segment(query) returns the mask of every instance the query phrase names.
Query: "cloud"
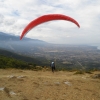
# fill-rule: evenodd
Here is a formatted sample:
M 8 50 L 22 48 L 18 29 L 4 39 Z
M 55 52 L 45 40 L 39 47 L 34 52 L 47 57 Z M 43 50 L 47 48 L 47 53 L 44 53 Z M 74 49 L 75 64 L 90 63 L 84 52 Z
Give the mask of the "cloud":
M 37 0 L 28 0 L 20 1 L 20 2 L 17 0 L 0 0 L 0 31 L 8 33 L 8 34 L 21 35 L 21 33 L 27 24 L 34 19 L 44 14 L 57 13 L 64 14 L 70 16 L 78 21 L 81 27 L 79 30 L 73 23 L 72 23 L 64 21 L 54 21 L 45 23 L 38 26 L 31 30 L 26 36 L 26 37 L 38 39 L 43 40 L 48 42 L 59 43 L 95 43 L 99 42 L 100 44 L 100 28 L 99 30 L 100 24 L 100 0 L 95 0 L 97 1 L 91 0 L 83 0 L 85 1 L 79 0 Z

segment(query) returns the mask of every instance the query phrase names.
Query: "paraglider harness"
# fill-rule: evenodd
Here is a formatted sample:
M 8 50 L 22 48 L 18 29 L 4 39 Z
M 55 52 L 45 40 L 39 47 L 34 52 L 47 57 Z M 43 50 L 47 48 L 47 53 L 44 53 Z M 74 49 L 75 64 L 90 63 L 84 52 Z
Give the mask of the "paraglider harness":
M 54 72 L 55 68 L 55 63 L 53 61 L 51 64 L 52 72 Z

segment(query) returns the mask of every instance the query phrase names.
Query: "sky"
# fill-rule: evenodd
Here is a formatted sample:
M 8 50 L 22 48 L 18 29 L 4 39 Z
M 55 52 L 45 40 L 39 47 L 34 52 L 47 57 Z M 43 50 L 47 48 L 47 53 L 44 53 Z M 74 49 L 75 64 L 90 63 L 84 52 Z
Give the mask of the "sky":
M 38 17 L 39 17 L 46 14 L 61 14 L 69 16 L 73 18 L 80 24 L 80 28 L 78 28 L 75 24 L 68 21 L 59 20 L 57 21 L 50 21 L 39 25 L 28 32 L 28 33 L 24 36 L 29 38 L 42 40 L 50 43 L 69 44 L 85 44 L 100 43 L 100 0 L 20 0 L 22 1 L 16 0 L 0 0 L 0 32 L 4 32 L 8 34 L 17 35 L 18 35 L 20 39 L 20 36 L 23 30 L 30 22 Z

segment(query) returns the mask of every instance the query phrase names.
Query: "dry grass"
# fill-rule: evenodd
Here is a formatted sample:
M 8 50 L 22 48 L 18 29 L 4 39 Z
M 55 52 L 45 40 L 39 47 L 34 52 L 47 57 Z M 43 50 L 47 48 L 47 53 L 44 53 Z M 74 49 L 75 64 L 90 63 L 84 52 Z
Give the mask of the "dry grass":
M 50 71 L 38 71 L 20 70 L 11 69 L 7 70 L 2 70 L 1 68 L 0 73 L 0 100 L 100 100 L 100 79 L 97 78 L 95 79 L 91 77 L 96 74 L 100 74 L 100 72 L 93 72 L 93 74 L 86 74 L 88 73 L 82 74 L 74 75 L 75 72 L 58 71 L 58 72 L 53 73 Z

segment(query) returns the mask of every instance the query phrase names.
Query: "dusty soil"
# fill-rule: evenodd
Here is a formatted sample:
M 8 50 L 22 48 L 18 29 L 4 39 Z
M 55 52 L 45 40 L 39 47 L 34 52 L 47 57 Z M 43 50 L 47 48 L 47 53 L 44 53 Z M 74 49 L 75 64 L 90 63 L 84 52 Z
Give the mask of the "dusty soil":
M 6 70 L 0 69 L 0 100 L 100 100 L 100 80 L 99 78 L 95 78 L 91 77 L 94 76 L 96 74 L 100 74 L 100 72 L 93 72 L 93 74 L 75 75 L 73 74 L 76 72 L 69 72 L 61 71 L 53 73 L 50 71 L 39 71 L 21 70 L 10 69 Z

